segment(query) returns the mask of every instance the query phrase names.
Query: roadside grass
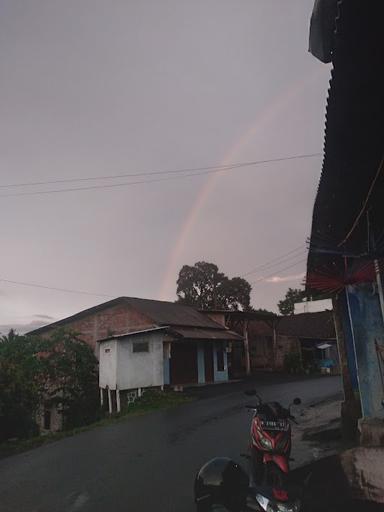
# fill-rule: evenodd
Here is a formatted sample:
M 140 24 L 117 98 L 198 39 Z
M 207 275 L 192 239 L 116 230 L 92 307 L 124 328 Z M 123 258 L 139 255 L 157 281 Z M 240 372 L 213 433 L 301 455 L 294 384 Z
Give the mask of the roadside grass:
M 0 458 L 2 458 L 27 451 L 43 445 L 58 441 L 64 438 L 73 436 L 86 431 L 96 428 L 111 425 L 123 421 L 128 418 L 146 414 L 158 410 L 163 410 L 171 408 L 194 401 L 195 398 L 184 394 L 171 391 L 166 391 L 162 392 L 150 390 L 144 393 L 142 397 L 138 399 L 132 404 L 123 408 L 121 412 L 110 415 L 107 412 L 103 413 L 103 417 L 94 423 L 59 432 L 44 434 L 33 438 L 9 440 L 0 444 Z

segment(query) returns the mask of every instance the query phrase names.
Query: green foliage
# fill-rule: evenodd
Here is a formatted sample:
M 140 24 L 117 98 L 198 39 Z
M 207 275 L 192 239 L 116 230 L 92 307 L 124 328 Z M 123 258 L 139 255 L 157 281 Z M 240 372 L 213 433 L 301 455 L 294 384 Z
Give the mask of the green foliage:
M 301 356 L 299 352 L 290 352 L 285 355 L 284 360 L 284 367 L 287 372 L 296 374 L 301 373 L 303 373 L 303 369 L 302 365 Z
M 278 302 L 278 306 L 279 310 L 282 315 L 290 315 L 294 313 L 294 305 L 296 302 L 300 302 L 306 297 L 305 290 L 289 288 L 286 294 L 284 299 Z
M 0 440 L 16 437 L 28 437 L 37 433 L 35 420 L 38 409 L 55 406 L 63 415 L 64 428 L 71 428 L 89 423 L 98 419 L 99 409 L 97 361 L 91 348 L 72 333 L 58 330 L 48 339 L 17 335 L 9 336 L 0 343 Z
M 63 415 L 64 429 L 72 428 L 89 423 L 97 419 L 99 411 L 98 378 L 98 363 L 91 348 L 84 342 L 78 338 L 73 333 L 58 329 L 50 338 L 39 341 L 42 368 L 40 381 L 45 399 L 45 406 L 55 406 Z
M 201 261 L 192 266 L 184 265 L 180 271 L 177 282 L 177 290 L 178 302 L 186 304 L 202 309 L 246 310 L 250 310 L 250 298 L 251 286 L 246 280 L 239 277 L 229 278 L 219 270 L 216 264 Z
M 277 315 L 273 312 L 263 308 L 260 308 L 256 309 L 252 308 L 251 311 L 254 312 L 259 313 L 270 316 L 275 316 Z
M 7 337 L 3 337 L 0 346 L 0 441 L 13 437 L 27 437 L 36 433 L 37 429 L 34 419 L 40 400 L 40 389 L 36 378 L 40 371 L 40 362 L 36 357 L 35 347 L 31 339 L 24 336 L 18 336 L 11 333 Z

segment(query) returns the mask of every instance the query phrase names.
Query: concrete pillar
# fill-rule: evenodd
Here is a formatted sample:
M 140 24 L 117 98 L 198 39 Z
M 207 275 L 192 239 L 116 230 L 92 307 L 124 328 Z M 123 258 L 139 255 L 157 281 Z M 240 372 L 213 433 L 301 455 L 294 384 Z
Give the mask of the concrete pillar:
M 200 342 L 197 347 L 197 358 L 198 378 L 198 383 L 200 384 L 204 384 L 205 382 L 205 359 L 204 344 Z
M 100 388 L 100 402 L 102 408 L 104 404 L 103 388 Z
M 112 402 L 111 391 L 109 387 L 108 388 L 108 404 L 109 414 L 112 414 Z
M 363 416 L 365 418 L 384 418 L 384 412 L 383 401 L 384 399 L 384 393 L 381 370 L 376 347 L 376 341 L 383 345 L 384 335 L 384 325 L 381 310 L 379 297 L 376 287 L 371 283 L 369 284 L 360 284 L 347 287 L 348 299 L 349 305 L 355 344 L 359 386 Z
M 116 403 L 117 411 L 119 414 L 121 410 L 120 393 L 119 389 L 116 389 Z
M 138 397 L 140 398 L 142 395 L 142 388 L 138 388 Z
M 346 296 L 344 291 L 333 297 L 333 314 L 339 357 L 341 374 L 343 383 L 344 399 L 341 406 L 342 434 L 344 438 L 352 440 L 356 439 L 358 428 L 358 420 L 361 416 L 361 408 L 358 390 L 357 371 L 354 344 L 346 301 Z
M 339 355 L 341 372 L 343 384 L 344 395 L 344 399 L 347 401 L 353 399 L 354 394 L 351 382 L 351 378 L 348 365 L 348 360 L 346 342 L 342 321 L 342 303 L 341 305 L 342 297 L 338 295 L 333 298 L 333 316 L 334 320 L 338 351 Z

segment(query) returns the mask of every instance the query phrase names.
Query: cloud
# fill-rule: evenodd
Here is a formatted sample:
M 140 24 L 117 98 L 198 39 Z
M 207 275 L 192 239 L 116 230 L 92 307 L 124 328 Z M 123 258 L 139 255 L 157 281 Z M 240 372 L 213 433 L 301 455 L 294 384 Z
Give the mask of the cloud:
M 265 280 L 266 282 L 271 283 L 282 283 L 286 282 L 295 281 L 304 277 L 305 273 L 299 273 L 301 274 L 290 275 L 282 277 L 280 276 L 273 276 L 266 279 Z
M 49 315 L 41 314 L 34 314 L 33 316 L 36 318 L 43 320 L 54 321 L 55 319 L 55 318 Z
M 24 334 L 32 330 L 36 329 L 45 325 L 49 322 L 46 321 L 38 320 L 33 320 L 33 321 L 26 323 L 0 324 L 0 335 L 6 335 L 12 328 L 19 334 Z

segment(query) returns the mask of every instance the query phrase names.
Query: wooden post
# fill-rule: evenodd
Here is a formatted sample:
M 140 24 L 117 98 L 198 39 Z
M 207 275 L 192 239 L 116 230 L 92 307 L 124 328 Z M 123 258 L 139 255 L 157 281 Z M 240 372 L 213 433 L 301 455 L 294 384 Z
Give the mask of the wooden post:
M 244 318 L 243 329 L 244 344 L 245 356 L 246 374 L 248 377 L 251 373 L 250 355 L 249 348 L 248 327 L 248 320 Z
M 109 414 L 112 414 L 112 404 L 111 391 L 109 387 L 108 388 L 108 400 Z
M 119 389 L 116 389 L 116 401 L 117 411 L 119 414 L 121 410 L 120 393 Z

